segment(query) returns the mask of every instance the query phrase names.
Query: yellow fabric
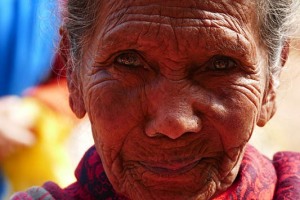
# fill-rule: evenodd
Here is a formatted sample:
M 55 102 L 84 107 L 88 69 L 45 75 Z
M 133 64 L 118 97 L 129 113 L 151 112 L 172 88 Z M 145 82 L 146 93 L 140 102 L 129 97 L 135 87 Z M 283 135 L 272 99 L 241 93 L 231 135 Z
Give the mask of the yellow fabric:
M 38 101 L 32 98 L 23 98 L 24 106 L 20 112 L 29 112 L 35 116 L 34 127 L 33 125 L 32 130 L 36 136 L 36 143 L 29 148 L 23 148 L 3 161 L 1 165 L 5 174 L 9 180 L 12 187 L 12 192 L 23 190 L 34 185 L 40 185 L 46 181 L 51 180 L 57 182 L 62 186 L 66 186 L 75 179 L 72 173 L 73 169 L 71 167 L 70 161 L 64 143 L 68 136 L 73 126 L 72 122 L 65 116 L 60 115 Z

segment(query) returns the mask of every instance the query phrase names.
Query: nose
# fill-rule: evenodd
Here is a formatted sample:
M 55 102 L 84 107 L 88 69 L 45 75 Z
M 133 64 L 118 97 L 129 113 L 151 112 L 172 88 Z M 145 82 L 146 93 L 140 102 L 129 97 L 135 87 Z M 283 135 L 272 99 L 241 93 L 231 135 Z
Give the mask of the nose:
M 183 110 L 179 108 L 169 108 L 168 110 L 164 109 L 160 110 L 160 111 L 157 115 L 157 116 L 150 120 L 146 127 L 145 131 L 148 136 L 150 137 L 154 137 L 163 135 L 166 136 L 171 139 L 176 139 L 180 137 L 186 133 L 196 133 L 200 131 L 201 129 L 201 121 L 199 117 L 198 117 L 188 110 Z

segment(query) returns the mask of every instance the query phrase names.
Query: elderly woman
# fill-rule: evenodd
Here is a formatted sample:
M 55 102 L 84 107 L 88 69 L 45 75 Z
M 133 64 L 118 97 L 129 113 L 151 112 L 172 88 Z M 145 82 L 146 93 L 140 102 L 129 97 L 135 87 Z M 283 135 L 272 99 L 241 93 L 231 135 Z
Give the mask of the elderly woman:
M 293 14 L 298 9 L 300 2 L 296 0 L 243 0 L 213 1 L 201 0 L 170 1 L 148 0 L 132 1 L 68 0 L 65 23 L 62 27 L 61 53 L 68 68 L 68 85 L 70 93 L 70 107 L 80 119 L 87 113 L 91 122 L 95 145 L 85 154 L 76 171 L 77 182 L 64 189 L 51 182 L 46 182 L 43 187 L 31 188 L 26 192 L 15 194 L 14 199 L 30 198 L 35 199 L 127 199 L 137 200 L 144 199 L 182 200 L 188 199 L 300 199 L 300 157 L 299 153 L 285 152 L 277 153 L 272 162 L 247 144 L 256 125 L 264 126 L 276 112 L 275 100 L 280 72 L 286 61 L 289 50 L 289 32 Z

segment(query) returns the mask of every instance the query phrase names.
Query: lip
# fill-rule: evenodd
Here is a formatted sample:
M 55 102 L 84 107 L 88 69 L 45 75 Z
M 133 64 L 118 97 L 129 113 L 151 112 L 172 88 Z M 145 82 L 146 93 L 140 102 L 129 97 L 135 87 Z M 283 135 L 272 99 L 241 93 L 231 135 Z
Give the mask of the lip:
M 191 170 L 199 163 L 201 159 L 199 160 L 198 160 L 187 162 L 179 162 L 173 161 L 175 162 L 161 163 L 154 163 L 140 162 L 140 164 L 148 170 L 156 174 L 163 175 L 163 176 L 178 175 L 186 173 Z

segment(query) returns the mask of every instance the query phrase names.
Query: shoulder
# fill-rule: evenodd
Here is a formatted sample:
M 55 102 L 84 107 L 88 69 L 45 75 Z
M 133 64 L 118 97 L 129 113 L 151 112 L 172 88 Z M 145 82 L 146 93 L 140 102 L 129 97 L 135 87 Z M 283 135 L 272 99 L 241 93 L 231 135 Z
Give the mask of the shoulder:
M 59 200 L 61 199 L 66 200 L 70 200 L 77 199 L 79 198 L 74 198 L 74 196 L 80 188 L 76 187 L 73 187 L 73 190 L 67 189 L 63 189 L 55 183 L 50 181 L 45 183 L 42 187 L 35 186 L 30 188 L 25 191 L 15 193 L 10 199 L 11 200 Z M 75 184 L 72 185 L 76 185 L 76 182 Z
M 32 187 L 27 190 L 23 192 L 19 192 L 14 194 L 10 199 L 13 200 L 22 200 L 26 199 L 27 200 L 54 200 L 54 199 L 50 193 L 45 189 L 41 187 Z
M 273 159 L 273 163 L 278 177 L 276 189 L 275 199 L 281 199 L 285 197 L 284 199 L 300 199 L 300 153 L 292 152 L 279 152 L 274 155 Z
M 274 162 L 275 163 L 279 163 L 283 161 L 284 162 L 288 162 L 289 164 L 294 163 L 299 164 L 300 162 L 300 153 L 296 152 L 284 151 L 283 152 L 279 152 L 275 154 L 273 158 Z

